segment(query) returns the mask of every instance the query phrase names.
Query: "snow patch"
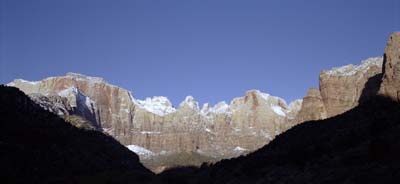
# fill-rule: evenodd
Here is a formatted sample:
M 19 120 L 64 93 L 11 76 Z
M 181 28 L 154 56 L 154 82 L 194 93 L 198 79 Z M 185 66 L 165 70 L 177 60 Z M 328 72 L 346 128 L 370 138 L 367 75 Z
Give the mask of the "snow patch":
M 244 152 L 249 150 L 246 149 L 238 146 L 233 149 L 235 152 Z
M 62 97 L 69 97 L 70 95 L 74 95 L 78 93 L 78 89 L 74 86 L 72 86 L 70 87 L 65 89 L 59 92 L 58 95 Z
M 147 98 L 144 100 L 137 100 L 137 105 L 145 110 L 160 116 L 164 116 L 168 114 L 172 113 L 176 111 L 176 109 L 172 107 L 172 105 L 168 98 L 161 96 L 156 96 L 152 98 Z M 134 98 L 132 97 L 131 97 L 132 99 Z
M 154 155 L 155 154 L 151 151 L 145 148 L 135 145 L 130 145 L 126 146 L 128 149 L 137 154 L 140 156 L 144 156 L 146 157 Z
M 70 77 L 78 81 L 87 81 L 95 83 L 106 83 L 106 81 L 102 78 L 98 77 L 94 77 L 88 76 L 82 74 L 70 72 L 69 72 L 65 75 L 68 77 Z
M 13 87 L 17 85 L 15 84 L 19 82 L 24 83 L 30 85 L 36 85 L 40 83 L 42 81 L 29 81 L 22 79 L 18 79 L 14 80 L 14 81 L 7 84 L 5 85 Z
M 94 103 L 89 97 L 85 96 L 85 104 L 89 110 L 90 109 L 92 108 L 92 104 L 94 104 Z
M 209 133 L 214 133 L 208 128 L 206 128 L 205 131 Z
M 6 84 L 7 86 L 14 87 L 15 85 L 15 83 L 13 82 L 9 82 L 11 83 Z
M 134 97 L 133 96 L 131 91 L 128 91 L 128 94 L 132 102 L 137 103 Z
M 267 99 L 271 96 L 269 94 L 260 92 L 261 93 L 259 93 L 262 98 L 266 100 L 269 100 Z
M 24 83 L 27 83 L 33 85 L 39 84 L 41 82 L 39 81 L 29 81 L 21 79 L 18 80 Z
M 209 110 L 212 112 L 218 114 L 226 113 L 229 109 L 229 105 L 224 101 L 223 101 L 221 102 L 220 102 L 214 106 L 214 107 Z
M 369 58 L 365 60 L 362 61 L 360 65 L 356 65 L 356 66 L 351 64 L 340 67 L 335 67 L 328 71 L 326 71 L 326 74 L 330 75 L 339 76 L 349 76 L 354 75 L 358 72 L 366 73 L 372 66 L 382 67 L 383 62 L 383 58 L 381 57 L 375 57 L 373 58 Z
M 280 116 L 286 116 L 286 115 L 283 110 L 282 107 L 275 105 L 274 105 L 271 107 L 274 112 Z

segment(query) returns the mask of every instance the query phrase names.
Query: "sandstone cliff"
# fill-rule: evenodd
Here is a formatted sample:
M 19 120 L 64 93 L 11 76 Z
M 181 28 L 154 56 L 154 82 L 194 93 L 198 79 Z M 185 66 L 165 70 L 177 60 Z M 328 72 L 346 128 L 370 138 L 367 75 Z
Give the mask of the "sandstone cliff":
M 177 108 L 173 107 L 170 101 L 165 97 L 155 97 L 142 100 L 135 99 L 131 92 L 108 83 L 103 78 L 91 77 L 74 73 L 69 73 L 65 76 L 53 77 L 34 82 L 18 79 L 7 85 L 18 87 L 43 107 L 59 115 L 67 117 L 78 115 L 90 121 L 96 127 L 111 135 L 125 145 L 132 147 L 140 156 L 143 161 L 151 162 L 152 158 L 185 153 L 200 155 L 211 160 L 233 157 L 253 151 L 268 143 L 278 134 L 297 124 L 295 118 L 300 110 L 302 101 L 298 100 L 289 105 L 282 99 L 256 90 L 247 91 L 244 96 L 233 99 L 230 103 L 221 102 L 213 106 L 205 104 L 201 108 L 197 101 L 190 95 Z
M 393 100 L 400 101 L 400 32 L 396 32 L 398 33 L 393 33 L 390 37 L 385 50 L 383 68 L 383 77 L 381 87 L 379 92 L 383 95 L 387 96 L 393 99 Z
M 319 82 L 319 89 L 314 88 L 310 89 L 303 101 L 303 105 L 297 118 L 298 123 L 310 120 L 317 120 L 329 118 L 343 113 L 353 108 L 363 101 L 368 99 L 377 94 L 381 82 L 383 58 L 377 57 L 375 58 L 370 58 L 361 62 L 361 64 L 356 66 L 351 64 L 340 67 L 333 68 L 330 70 L 325 70 L 320 73 Z
M 395 100 L 400 101 L 400 33 L 398 32 L 392 34 L 388 41 L 383 58 L 370 58 L 364 61 L 359 66 L 348 65 L 321 72 L 320 77 L 320 83 L 319 92 L 321 95 L 322 104 L 314 98 L 310 98 L 308 94 L 304 99 L 302 109 L 297 118 L 299 122 L 310 120 L 324 119 L 324 117 L 332 117 L 343 113 L 355 107 L 361 102 L 365 101 L 378 94 L 390 97 Z M 324 111 L 318 110 L 317 106 L 326 110 L 326 116 Z
M 364 61 L 358 66 L 348 65 L 330 70 L 321 72 L 320 77 L 320 92 L 327 112 L 327 116 L 330 117 L 335 116 L 351 109 L 358 105 L 361 97 L 368 98 L 368 96 L 375 95 L 379 88 L 380 80 L 374 80 L 374 77 L 378 76 L 382 71 L 382 58 L 371 58 Z M 369 87 L 365 88 L 367 84 Z
M 320 92 L 317 88 L 311 88 L 307 93 L 303 100 L 302 106 L 300 112 L 298 113 L 297 120 L 299 122 L 303 122 L 313 120 L 319 120 L 327 118 L 327 113 Z

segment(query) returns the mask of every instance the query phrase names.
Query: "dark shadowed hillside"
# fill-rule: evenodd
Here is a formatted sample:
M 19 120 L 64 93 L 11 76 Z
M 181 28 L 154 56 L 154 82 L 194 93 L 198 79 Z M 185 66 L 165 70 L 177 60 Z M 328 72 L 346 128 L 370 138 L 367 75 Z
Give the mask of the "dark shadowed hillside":
M 139 182 L 152 176 L 152 173 L 142 166 L 137 156 L 111 137 L 97 131 L 87 130 L 76 128 L 59 117 L 41 108 L 22 92 L 16 88 L 10 87 L 0 86 L 0 173 L 1 183 L 46 183 L 50 182 L 59 183 L 63 183 L 67 182 L 72 183 L 87 178 L 93 181 L 95 178 L 105 178 L 112 173 L 128 173 L 133 181 Z M 104 179 L 100 181 L 106 184 L 107 180 Z
M 204 166 L 200 169 L 190 168 L 179 168 L 166 171 L 156 177 L 159 183 L 286 183 L 394 183 L 400 183 L 400 105 L 388 99 L 381 97 L 376 97 L 362 103 L 357 107 L 341 115 L 324 120 L 307 122 L 299 125 L 280 135 L 268 145 L 257 151 L 245 157 L 222 161 L 212 166 Z

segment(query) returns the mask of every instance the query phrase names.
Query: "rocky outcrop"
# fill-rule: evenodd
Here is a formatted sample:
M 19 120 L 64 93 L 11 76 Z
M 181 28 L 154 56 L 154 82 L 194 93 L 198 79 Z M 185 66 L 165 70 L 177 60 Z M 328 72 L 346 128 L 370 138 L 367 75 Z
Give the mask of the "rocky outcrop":
M 303 99 L 303 101 L 301 109 L 299 113 L 298 114 L 297 120 L 298 122 L 302 122 L 314 120 L 319 120 L 327 118 L 327 114 L 324 103 L 319 90 L 316 88 L 311 88 L 307 93 L 307 94 Z
M 347 65 L 340 67 L 333 68 L 330 70 L 325 70 L 320 73 L 319 82 L 319 89 L 315 88 L 310 89 L 305 97 L 304 97 L 301 109 L 296 118 L 297 123 L 313 120 L 321 120 L 341 114 L 355 107 L 361 102 L 369 99 L 372 97 L 377 95 L 381 81 L 382 73 L 382 68 L 383 58 L 376 57 L 374 58 L 370 58 L 362 61 L 360 65 Z
M 319 80 L 321 96 L 327 113 L 327 117 L 332 117 L 347 111 L 357 106 L 361 98 L 368 98 L 369 96 L 376 95 L 379 88 L 380 81 L 374 79 L 382 73 L 382 58 L 370 58 L 360 63 L 362 64 L 357 66 L 351 65 L 347 65 L 327 71 L 322 71 L 320 75 L 320 80 Z
M 383 71 L 383 75 L 381 87 L 379 93 L 385 96 L 387 96 L 393 99 L 393 100 L 400 101 L 400 32 L 396 32 L 391 35 L 387 44 L 384 55 Z
M 125 128 L 130 126 L 131 119 L 133 119 L 132 112 L 134 108 L 129 91 L 123 89 L 109 84 L 103 78 L 91 77 L 74 73 L 69 73 L 65 76 L 59 77 L 50 77 L 43 80 L 34 82 L 18 79 L 7 85 L 17 87 L 27 94 L 40 94 L 46 96 L 57 95 L 66 98 L 71 108 L 76 109 L 71 113 L 74 114 L 81 115 L 87 111 L 92 111 L 84 117 L 116 137 L 120 141 L 122 142 L 125 135 L 129 134 L 129 130 Z M 92 116 L 91 118 L 86 116 Z

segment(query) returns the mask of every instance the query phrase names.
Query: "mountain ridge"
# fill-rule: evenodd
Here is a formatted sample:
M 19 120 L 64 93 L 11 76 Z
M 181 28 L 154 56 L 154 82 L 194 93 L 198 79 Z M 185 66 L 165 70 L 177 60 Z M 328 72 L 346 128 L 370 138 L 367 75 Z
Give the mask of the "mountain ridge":
M 101 77 L 93 77 L 70 72 L 63 76 L 46 78 L 40 81 L 28 81 L 21 79 L 17 79 L 7 85 L 17 87 L 31 96 L 43 95 L 38 99 L 45 99 L 45 102 L 36 100 L 39 104 L 51 104 L 43 107 L 62 115 L 76 114 L 83 117 L 91 122 L 93 126 L 111 135 L 127 146 L 134 146 L 148 150 L 158 156 L 165 156 L 160 152 L 174 153 L 178 154 L 182 152 L 199 152 L 208 157 L 220 159 L 233 157 L 253 151 L 273 140 L 275 136 L 295 125 L 304 121 L 323 119 L 336 115 L 323 112 L 330 109 L 325 101 L 332 98 L 328 94 L 323 97 L 323 88 L 317 90 L 320 94 L 320 101 L 315 101 L 307 97 L 293 101 L 289 105 L 284 99 L 256 90 L 248 90 L 243 97 L 237 97 L 231 100 L 229 104 L 223 101 L 211 106 L 207 103 L 200 105 L 191 95 L 187 96 L 176 109 L 166 96 L 158 96 L 141 100 L 134 98 L 132 92 L 109 83 Z M 324 78 L 328 81 L 338 78 L 341 86 L 341 78 L 362 78 L 364 82 L 370 77 L 371 69 L 373 74 L 380 70 L 379 64 L 383 58 L 369 58 L 357 66 L 349 65 L 320 72 L 320 86 L 324 86 Z M 137 152 L 141 157 L 143 163 L 150 165 L 155 165 L 144 152 Z M 344 112 L 358 104 L 352 101 L 352 105 L 340 108 L 340 112 Z M 47 101 L 48 97 L 58 95 L 60 99 L 55 102 Z M 337 75 L 338 72 L 348 71 L 352 75 Z M 349 97 L 357 99 L 360 93 Z M 241 148 L 248 151 L 239 151 L 235 148 Z M 324 107 L 321 109 L 314 109 L 318 106 Z M 190 163 L 199 166 L 202 163 Z M 152 170 L 159 170 L 157 165 Z M 363 82 L 358 82 L 362 86 Z M 57 109 L 52 107 L 62 107 Z

